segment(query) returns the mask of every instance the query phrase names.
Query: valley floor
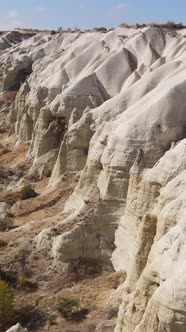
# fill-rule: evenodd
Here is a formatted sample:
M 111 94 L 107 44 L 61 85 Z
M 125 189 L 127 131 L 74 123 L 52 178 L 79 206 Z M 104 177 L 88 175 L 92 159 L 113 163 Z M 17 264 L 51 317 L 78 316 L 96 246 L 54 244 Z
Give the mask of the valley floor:
M 5 202 L 9 204 L 10 210 L 11 223 L 10 228 L 0 233 L 0 242 L 3 244 L 0 249 L 0 276 L 11 284 L 14 290 L 15 296 L 15 305 L 16 315 L 15 322 L 19 321 L 22 325 L 35 332 L 44 331 L 56 332 L 61 331 L 88 331 L 113 331 L 116 321 L 118 309 L 118 303 L 112 307 L 108 303 L 109 298 L 114 290 L 123 282 L 125 274 L 114 272 L 111 266 L 102 266 L 93 262 L 77 262 L 66 267 L 56 265 L 50 252 L 44 250 L 40 252 L 34 250 L 34 240 L 36 236 L 43 229 L 53 225 L 54 229 L 56 224 L 63 219 L 63 208 L 66 200 L 72 192 L 76 183 L 75 177 L 70 178 L 66 177 L 60 186 L 52 192 L 45 194 L 45 188 L 48 183 L 48 178 L 33 183 L 34 188 L 40 195 L 35 198 L 23 201 L 19 201 L 16 196 L 16 192 L 8 191 L 0 193 L 0 203 Z M 6 142 L 3 147 L 8 149 L 1 152 L 0 161 L 4 175 L 8 178 L 3 178 L 3 182 L 9 181 L 12 174 L 16 171 L 18 166 L 24 165 L 24 159 L 27 152 L 27 146 L 21 145 L 14 150 L 12 142 L 6 139 L 5 134 L 2 141 Z M 77 298 L 83 308 L 86 308 L 88 313 L 86 318 L 81 322 L 74 322 L 66 321 L 56 310 L 55 306 L 57 301 L 60 297 Z M 64 224 L 66 228 L 71 226 Z

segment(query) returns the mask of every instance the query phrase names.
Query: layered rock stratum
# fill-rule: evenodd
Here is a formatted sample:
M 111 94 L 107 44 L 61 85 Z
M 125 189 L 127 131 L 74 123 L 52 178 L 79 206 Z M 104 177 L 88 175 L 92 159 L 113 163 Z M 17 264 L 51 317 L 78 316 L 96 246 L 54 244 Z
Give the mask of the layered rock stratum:
M 25 158 L 26 172 L 21 176 L 12 176 L 8 182 L 2 180 L 1 186 L 3 191 L 19 189 L 25 182 L 41 180 L 47 175 L 51 178 L 37 202 L 41 205 L 43 195 L 51 195 L 69 177 L 75 179 L 75 187 L 61 210 L 54 228 L 50 222 L 38 232 L 33 244 L 36 251 L 45 250 L 50 253 L 55 263 L 63 267 L 72 262 L 81 261 L 95 261 L 102 265 L 112 263 L 116 271 L 126 271 L 126 280 L 110 298 L 109 304 L 119 299 L 121 303 L 116 325 L 110 331 L 121 332 L 186 332 L 186 273 L 185 269 L 186 247 L 185 207 L 186 189 L 186 79 L 186 47 L 185 30 L 164 29 L 148 27 L 141 29 L 119 28 L 106 33 L 96 32 L 59 33 L 53 36 L 41 33 L 3 50 L 0 55 L 1 127 L 3 132 L 8 132 L 9 137 L 2 138 L 2 145 L 14 138 L 16 150 L 23 144 L 30 146 Z M 15 216 L 24 215 L 27 208 L 24 202 L 17 201 L 11 208 L 11 213 Z M 31 213 L 40 207 L 34 205 L 29 207 Z

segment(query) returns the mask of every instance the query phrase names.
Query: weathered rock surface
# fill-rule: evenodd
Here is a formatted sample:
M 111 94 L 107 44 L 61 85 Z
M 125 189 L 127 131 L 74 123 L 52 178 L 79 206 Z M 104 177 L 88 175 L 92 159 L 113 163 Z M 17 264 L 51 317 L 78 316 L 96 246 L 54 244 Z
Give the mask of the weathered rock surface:
M 105 262 L 111 258 L 115 269 L 126 271 L 127 278 L 120 292 L 122 303 L 115 332 L 165 332 L 184 332 L 186 328 L 185 250 L 186 146 L 186 80 L 186 41 L 182 34 L 169 29 L 148 28 L 132 31 L 125 28 L 121 28 L 105 33 L 61 33 L 51 37 L 46 34 L 39 34 L 2 53 L 0 70 L 1 80 L 0 84 L 3 112 L 8 114 L 1 124 L 9 129 L 9 135 L 15 134 L 18 142 L 29 142 L 30 175 L 38 172 L 40 179 L 47 172 L 52 172 L 48 188 L 51 192 L 67 173 L 80 176 L 75 189 L 65 206 L 66 219 L 55 227 L 56 231 L 51 228 L 42 231 L 36 238 L 36 247 L 39 251 L 45 247 L 51 251 L 55 260 L 70 263 L 80 258 Z M 16 90 L 16 100 L 10 105 L 4 102 L 4 96 Z M 62 227 L 68 224 L 72 225 L 67 229 Z
M 184 331 L 186 327 L 185 318 L 186 313 L 185 308 L 185 270 L 184 266 L 185 258 L 185 171 L 186 164 L 185 151 L 186 139 L 184 139 L 165 154 L 153 168 L 140 171 L 140 167 L 135 165 L 131 170 L 129 187 L 125 212 L 124 216 L 121 220 L 121 224 L 116 233 L 116 249 L 113 255 L 113 262 L 116 268 L 126 270 L 127 274 L 127 278 L 123 292 L 123 303 L 120 310 L 119 320 L 116 331 L 165 331 Z
M 9 226 L 11 222 L 10 223 L 10 218 L 8 212 L 9 212 L 9 208 L 10 208 L 9 204 L 8 204 L 4 202 L 0 202 L 0 231 L 2 231 L 6 230 Z
M 13 47 L 14 45 L 18 44 L 26 39 L 27 39 L 34 35 L 31 33 L 23 33 L 16 31 L 10 31 L 5 33 L 1 32 L 0 41 L 0 52 L 6 49 L 7 48 Z
M 28 332 L 28 330 L 23 328 L 19 323 L 17 324 L 6 331 L 7 332 Z

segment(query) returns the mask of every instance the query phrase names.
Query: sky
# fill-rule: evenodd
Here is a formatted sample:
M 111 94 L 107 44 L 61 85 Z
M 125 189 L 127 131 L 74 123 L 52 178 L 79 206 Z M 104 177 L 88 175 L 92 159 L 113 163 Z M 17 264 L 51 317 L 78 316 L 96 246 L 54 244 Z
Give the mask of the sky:
M 186 23 L 185 12 L 186 14 L 186 0 L 125 0 L 72 0 L 0 0 L 0 30 L 10 30 L 18 27 L 23 28 L 52 29 L 56 29 L 61 26 L 65 29 L 77 27 L 83 29 L 85 29 L 104 26 L 108 28 L 115 27 L 122 23 L 132 23 L 157 22 L 164 22 L 171 20 L 178 22 Z

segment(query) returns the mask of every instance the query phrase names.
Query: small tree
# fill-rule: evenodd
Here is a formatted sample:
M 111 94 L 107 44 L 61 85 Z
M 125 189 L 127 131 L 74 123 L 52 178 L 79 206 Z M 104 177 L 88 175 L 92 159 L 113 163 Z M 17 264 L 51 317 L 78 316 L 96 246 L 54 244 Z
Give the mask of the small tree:
M 167 28 L 171 29 L 175 29 L 176 27 L 176 23 L 173 21 L 167 21 L 165 24 Z
M 14 315 L 14 298 L 12 290 L 6 281 L 0 280 L 0 323 L 2 326 L 6 326 L 7 323 L 10 323 Z
M 75 33 L 76 32 L 79 32 L 80 30 L 81 29 L 76 26 L 74 28 Z
M 63 30 L 62 26 L 61 25 L 58 29 L 58 32 L 62 32 Z

